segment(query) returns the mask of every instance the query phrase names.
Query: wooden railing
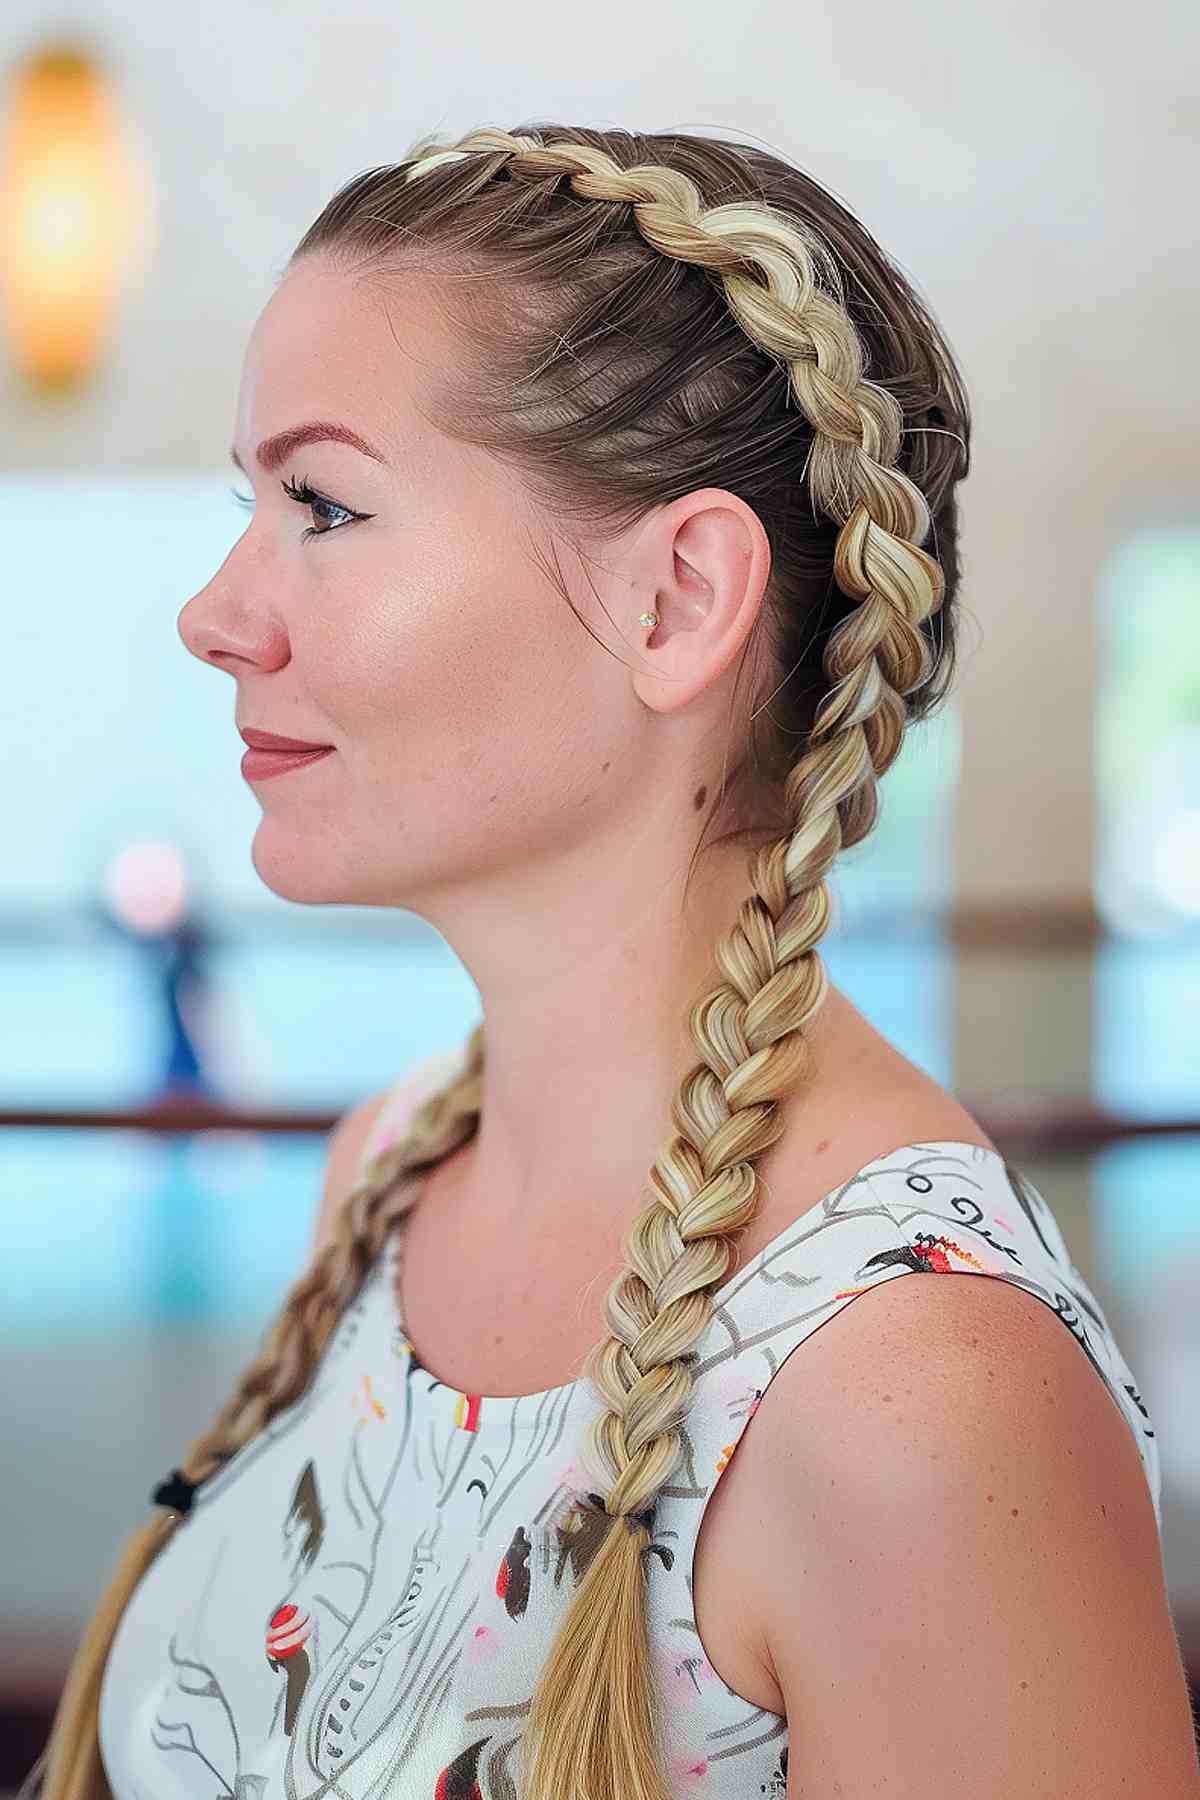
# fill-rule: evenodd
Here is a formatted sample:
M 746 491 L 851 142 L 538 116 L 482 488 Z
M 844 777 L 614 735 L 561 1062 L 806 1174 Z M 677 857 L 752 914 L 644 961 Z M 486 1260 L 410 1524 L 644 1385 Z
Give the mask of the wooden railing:
M 1200 1134 L 1200 1114 L 1134 1115 L 1101 1108 L 1086 1101 L 1042 1100 L 1035 1098 L 995 1104 L 959 1097 L 1002 1150 L 1038 1154 L 1072 1154 L 1093 1152 L 1123 1141 L 1171 1138 Z M 140 1106 L 109 1108 L 0 1108 L 0 1128 L 63 1130 L 124 1129 L 174 1135 L 210 1130 L 254 1134 L 293 1134 L 328 1135 L 343 1114 L 335 1110 L 231 1105 L 188 1097 L 174 1097 Z

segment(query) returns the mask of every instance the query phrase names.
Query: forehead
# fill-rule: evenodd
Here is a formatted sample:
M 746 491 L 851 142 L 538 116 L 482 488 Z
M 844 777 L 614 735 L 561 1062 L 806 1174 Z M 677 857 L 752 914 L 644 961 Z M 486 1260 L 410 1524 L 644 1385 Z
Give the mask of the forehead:
M 391 442 L 430 435 L 421 411 L 421 377 L 450 352 L 431 306 L 422 303 L 419 283 L 372 280 L 343 271 L 316 257 L 307 257 L 288 271 L 256 320 L 247 345 L 238 395 L 236 441 L 251 453 L 260 438 L 311 418 L 341 418 L 386 450 Z

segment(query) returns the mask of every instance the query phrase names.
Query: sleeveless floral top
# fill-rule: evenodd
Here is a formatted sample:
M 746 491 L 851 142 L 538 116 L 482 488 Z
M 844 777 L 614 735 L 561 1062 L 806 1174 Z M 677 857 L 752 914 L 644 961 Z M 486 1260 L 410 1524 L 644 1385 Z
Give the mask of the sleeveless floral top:
M 101 1691 L 101 1751 L 115 1800 L 320 1800 L 518 1800 L 522 1730 L 537 1673 L 593 1549 L 596 1519 L 575 1504 L 591 1484 L 575 1457 L 599 1401 L 582 1379 L 532 1395 L 492 1398 L 448 1388 L 420 1366 L 396 1308 L 400 1226 L 339 1321 L 303 1395 L 196 1492 L 193 1506 L 137 1589 L 119 1625 Z M 647 1612 L 665 1765 L 678 1800 L 734 1800 L 787 1794 L 788 1721 L 738 1696 L 709 1664 L 691 1607 L 693 1553 L 705 1505 L 770 1381 L 788 1357 L 841 1308 L 883 1281 L 960 1272 L 997 1276 L 1033 1292 L 1064 1321 L 1126 1418 L 1137 1444 L 1161 1529 L 1159 1455 L 1148 1412 L 1097 1301 L 1072 1264 L 1047 1202 L 993 1150 L 944 1140 L 909 1145 L 877 1158 L 783 1231 L 716 1293 L 713 1318 L 696 1351 L 681 1463 L 660 1496 L 647 1565 Z M 399 1083 L 377 1119 L 363 1162 L 397 1135 L 424 1078 L 432 1090 L 450 1070 L 439 1056 Z

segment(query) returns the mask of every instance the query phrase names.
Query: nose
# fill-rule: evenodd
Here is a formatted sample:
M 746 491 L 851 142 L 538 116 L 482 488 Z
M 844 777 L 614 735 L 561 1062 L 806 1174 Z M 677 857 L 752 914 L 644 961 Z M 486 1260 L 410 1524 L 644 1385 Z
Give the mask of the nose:
M 206 585 L 187 601 L 177 617 L 177 630 L 187 650 L 198 659 L 233 674 L 247 667 L 269 672 L 284 666 L 290 658 L 290 646 L 283 622 L 273 608 L 266 607 L 244 596 L 229 576 L 227 563 Z

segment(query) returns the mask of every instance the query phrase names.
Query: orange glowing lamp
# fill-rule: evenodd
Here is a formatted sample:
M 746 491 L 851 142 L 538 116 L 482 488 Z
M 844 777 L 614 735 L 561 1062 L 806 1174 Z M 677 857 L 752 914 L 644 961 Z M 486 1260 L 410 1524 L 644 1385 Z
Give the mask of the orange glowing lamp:
M 150 186 L 143 162 L 128 140 L 113 91 L 97 61 L 83 47 L 63 42 L 34 51 L 11 74 L 0 162 L 0 301 L 10 358 L 20 377 L 42 394 L 69 392 L 83 385 L 95 371 L 109 340 L 130 272 L 141 266 L 149 234 Z

